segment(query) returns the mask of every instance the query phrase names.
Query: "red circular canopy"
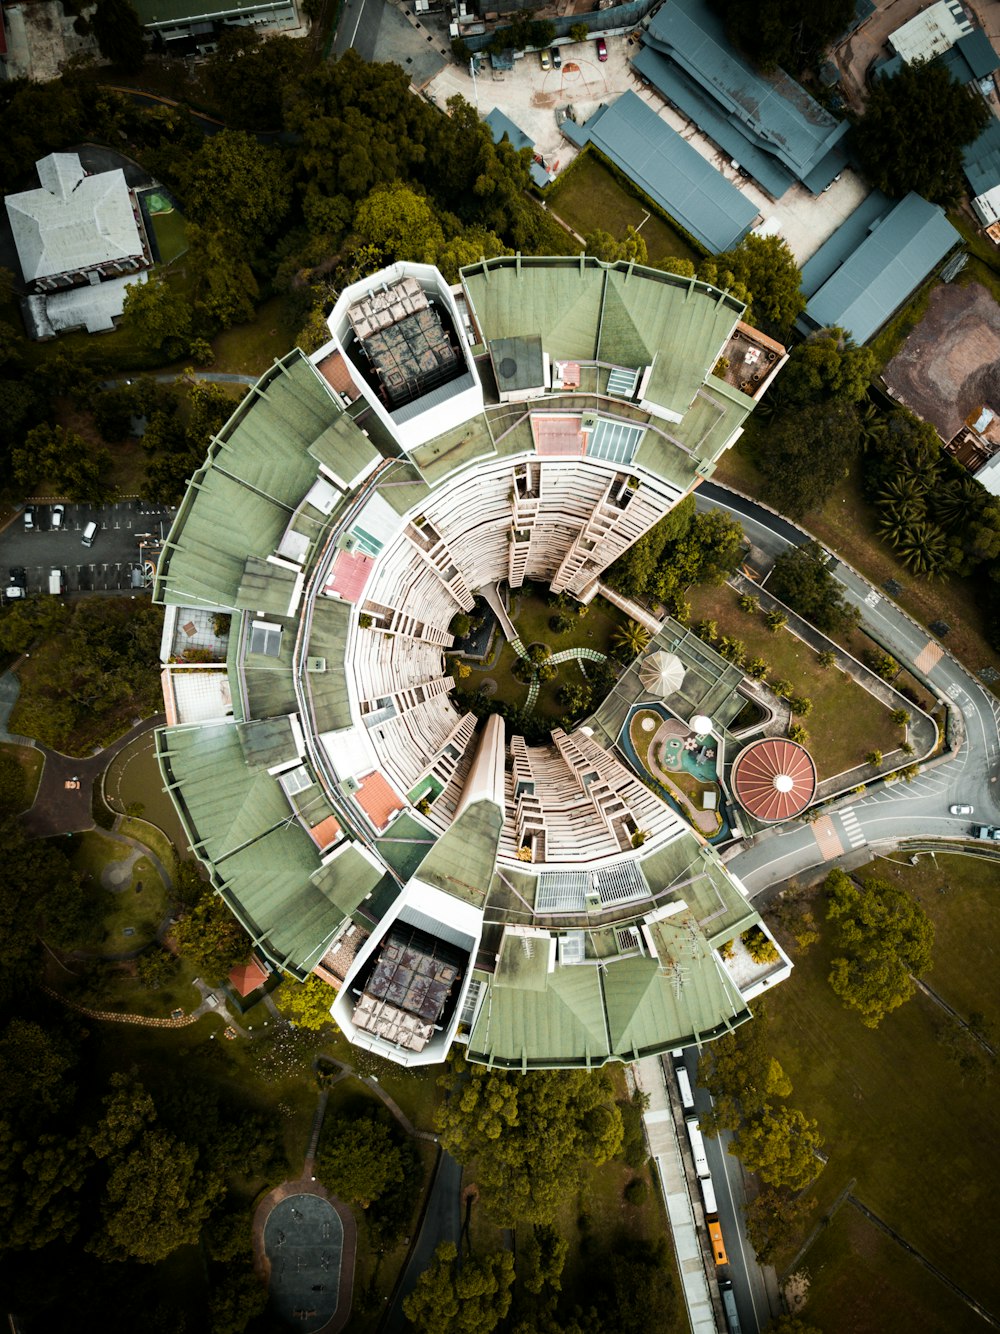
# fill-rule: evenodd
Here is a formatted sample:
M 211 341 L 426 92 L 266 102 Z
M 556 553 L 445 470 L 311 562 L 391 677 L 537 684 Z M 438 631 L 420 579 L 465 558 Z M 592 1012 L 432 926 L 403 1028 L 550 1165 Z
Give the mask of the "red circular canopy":
M 733 765 L 731 780 L 737 800 L 756 819 L 767 822 L 781 821 L 799 814 L 809 805 L 815 793 L 817 779 L 814 762 L 805 747 L 786 738 L 766 738 L 750 745 L 738 755 Z

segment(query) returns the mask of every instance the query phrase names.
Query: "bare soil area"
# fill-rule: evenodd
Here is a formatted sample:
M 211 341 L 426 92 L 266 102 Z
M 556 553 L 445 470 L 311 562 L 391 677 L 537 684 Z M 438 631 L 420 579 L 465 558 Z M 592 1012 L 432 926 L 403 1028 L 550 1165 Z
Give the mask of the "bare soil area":
M 924 419 L 931 422 L 946 442 L 985 404 L 1000 412 L 1000 306 L 985 288 L 975 283 L 964 286 L 941 283 L 931 294 L 927 312 L 901 350 L 886 367 L 882 375 L 892 395 Z

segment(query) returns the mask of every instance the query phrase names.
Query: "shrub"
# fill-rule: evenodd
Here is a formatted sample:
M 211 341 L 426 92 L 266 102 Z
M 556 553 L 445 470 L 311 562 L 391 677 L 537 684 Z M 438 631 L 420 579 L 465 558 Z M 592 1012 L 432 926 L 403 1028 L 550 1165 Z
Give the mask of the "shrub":
M 469 665 L 460 661 L 454 665 L 454 673 L 457 679 L 463 680 L 470 677 L 472 669 Z
M 705 619 L 698 622 L 695 631 L 698 637 L 704 641 L 710 643 L 714 643 L 718 635 L 717 621 Z
M 361 629 L 370 629 L 373 623 L 373 619 L 371 615 L 367 613 L 360 613 L 358 620 L 358 624 Z
M 813 706 L 810 698 L 799 696 L 791 695 L 788 700 L 792 713 L 800 717 L 807 717 L 811 711 Z
M 904 708 L 898 708 L 893 711 L 891 716 L 893 723 L 901 727 L 907 727 L 911 720 L 911 714 Z
M 793 723 L 788 730 L 788 735 L 789 739 L 801 745 L 805 745 L 808 741 L 809 735 L 806 729 L 800 723 Z
M 836 661 L 836 653 L 832 650 L 824 650 L 817 655 L 817 660 L 820 666 L 824 668 L 832 667 Z
M 623 1195 L 626 1202 L 634 1206 L 638 1206 L 644 1203 L 648 1196 L 648 1184 L 643 1178 L 635 1177 L 630 1180 L 624 1188 Z
M 631 843 L 633 848 L 639 848 L 645 843 L 648 837 L 648 831 L 644 830 L 636 830 L 632 836 Z
M 883 650 L 876 648 L 865 650 L 862 656 L 865 664 L 877 675 L 884 680 L 889 681 L 899 672 L 900 666 L 896 659 Z
M 745 593 L 739 596 L 738 603 L 740 610 L 748 614 L 755 614 L 759 609 L 760 604 L 759 599 L 756 595 Z
M 723 960 L 727 960 L 732 958 L 734 954 L 734 941 L 731 939 L 719 946 L 718 952 Z
M 527 648 L 528 658 L 533 664 L 537 665 L 546 661 L 551 657 L 551 651 L 549 647 L 542 643 L 534 643 Z
M 227 636 L 230 632 L 231 626 L 231 615 L 227 613 L 215 613 L 213 620 L 213 630 L 215 635 L 220 638 Z
M 865 759 L 868 764 L 874 767 L 880 766 L 883 761 L 883 753 L 878 749 L 873 749 L 867 753 Z
M 786 699 L 790 697 L 792 690 L 792 686 L 790 682 L 784 679 L 778 679 L 770 683 L 770 687 L 772 691 L 777 697 Z
M 516 857 L 519 861 L 529 863 L 533 862 L 533 852 L 531 847 L 527 845 L 523 845 L 517 849 Z
M 754 926 L 740 936 L 752 959 L 757 963 L 770 963 L 778 960 L 779 954 L 774 944 L 765 934 L 759 926 Z
M 769 631 L 776 634 L 787 625 L 788 618 L 786 614 L 775 609 L 765 612 L 765 622 Z
M 458 612 L 452 619 L 450 625 L 450 631 L 458 639 L 464 638 L 469 634 L 472 627 L 471 619 L 469 615 L 463 612 Z
M 558 675 L 558 670 L 556 666 L 549 662 L 543 662 L 537 668 L 537 673 L 539 681 L 544 683 L 553 680 Z
M 573 628 L 574 620 L 565 612 L 561 611 L 549 618 L 549 628 L 555 633 L 560 634 L 565 633 Z
M 746 670 L 749 676 L 756 680 L 764 680 L 767 676 L 770 670 L 770 665 L 763 659 L 759 657 L 755 657 L 749 661 L 746 666 Z

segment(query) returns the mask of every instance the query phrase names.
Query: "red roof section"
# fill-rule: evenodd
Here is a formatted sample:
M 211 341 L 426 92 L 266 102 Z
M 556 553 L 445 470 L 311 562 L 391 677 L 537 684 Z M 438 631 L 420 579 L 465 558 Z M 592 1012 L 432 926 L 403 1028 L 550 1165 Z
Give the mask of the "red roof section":
M 581 430 L 580 417 L 533 416 L 531 420 L 535 439 L 536 453 L 541 456 L 583 456 L 585 449 L 585 438 Z
M 256 958 L 252 956 L 248 962 L 234 967 L 229 974 L 229 981 L 241 996 L 245 997 L 255 990 L 266 981 L 268 974 Z
M 321 851 L 333 843 L 340 831 L 340 826 L 335 817 L 330 815 L 316 825 L 310 828 L 310 835 L 317 846 Z
M 332 575 L 326 586 L 326 591 L 335 592 L 347 601 L 356 602 L 363 592 L 374 564 L 373 558 L 361 552 L 353 552 L 341 551 L 336 558 L 333 566 Z
M 384 829 L 394 813 L 403 808 L 404 803 L 383 775 L 378 771 L 374 771 L 361 780 L 361 787 L 353 796 L 378 830 Z
M 815 765 L 807 750 L 801 745 L 786 738 L 765 738 L 750 745 L 737 756 L 732 768 L 731 781 L 737 800 L 756 819 L 766 822 L 785 820 L 801 813 L 813 799 L 817 782 Z

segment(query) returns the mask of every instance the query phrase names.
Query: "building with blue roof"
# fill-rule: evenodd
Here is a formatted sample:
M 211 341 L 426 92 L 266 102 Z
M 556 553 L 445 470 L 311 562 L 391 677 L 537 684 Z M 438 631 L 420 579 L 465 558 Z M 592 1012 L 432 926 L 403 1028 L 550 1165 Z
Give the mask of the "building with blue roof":
M 779 198 L 798 181 L 816 195 L 827 187 L 848 162 L 844 141 L 850 125 L 836 120 L 782 70 L 769 77 L 758 72 L 728 43 L 723 24 L 703 0 L 671 0 L 654 14 L 643 37 L 643 48 L 633 63 L 638 73 L 727 152 L 774 198 Z
M 802 287 L 808 303 L 796 326 L 804 335 L 826 327 L 839 327 L 851 334 L 859 345 L 869 341 L 963 238 L 947 220 L 942 209 L 912 192 L 895 204 L 877 191 L 870 195 L 807 263 L 802 272 Z
M 629 90 L 611 105 L 604 105 L 581 127 L 565 121 L 562 132 L 581 147 L 590 143 L 626 175 L 704 249 L 712 253 L 726 252 L 742 240 L 758 217 L 757 207 L 635 94 Z
M 535 141 L 498 108 L 494 108 L 483 118 L 491 131 L 494 143 L 499 145 L 505 135 L 516 152 L 528 147 L 534 155 Z M 533 161 L 530 167 L 530 174 L 533 184 L 541 189 L 551 183 L 547 170 L 539 162 Z

